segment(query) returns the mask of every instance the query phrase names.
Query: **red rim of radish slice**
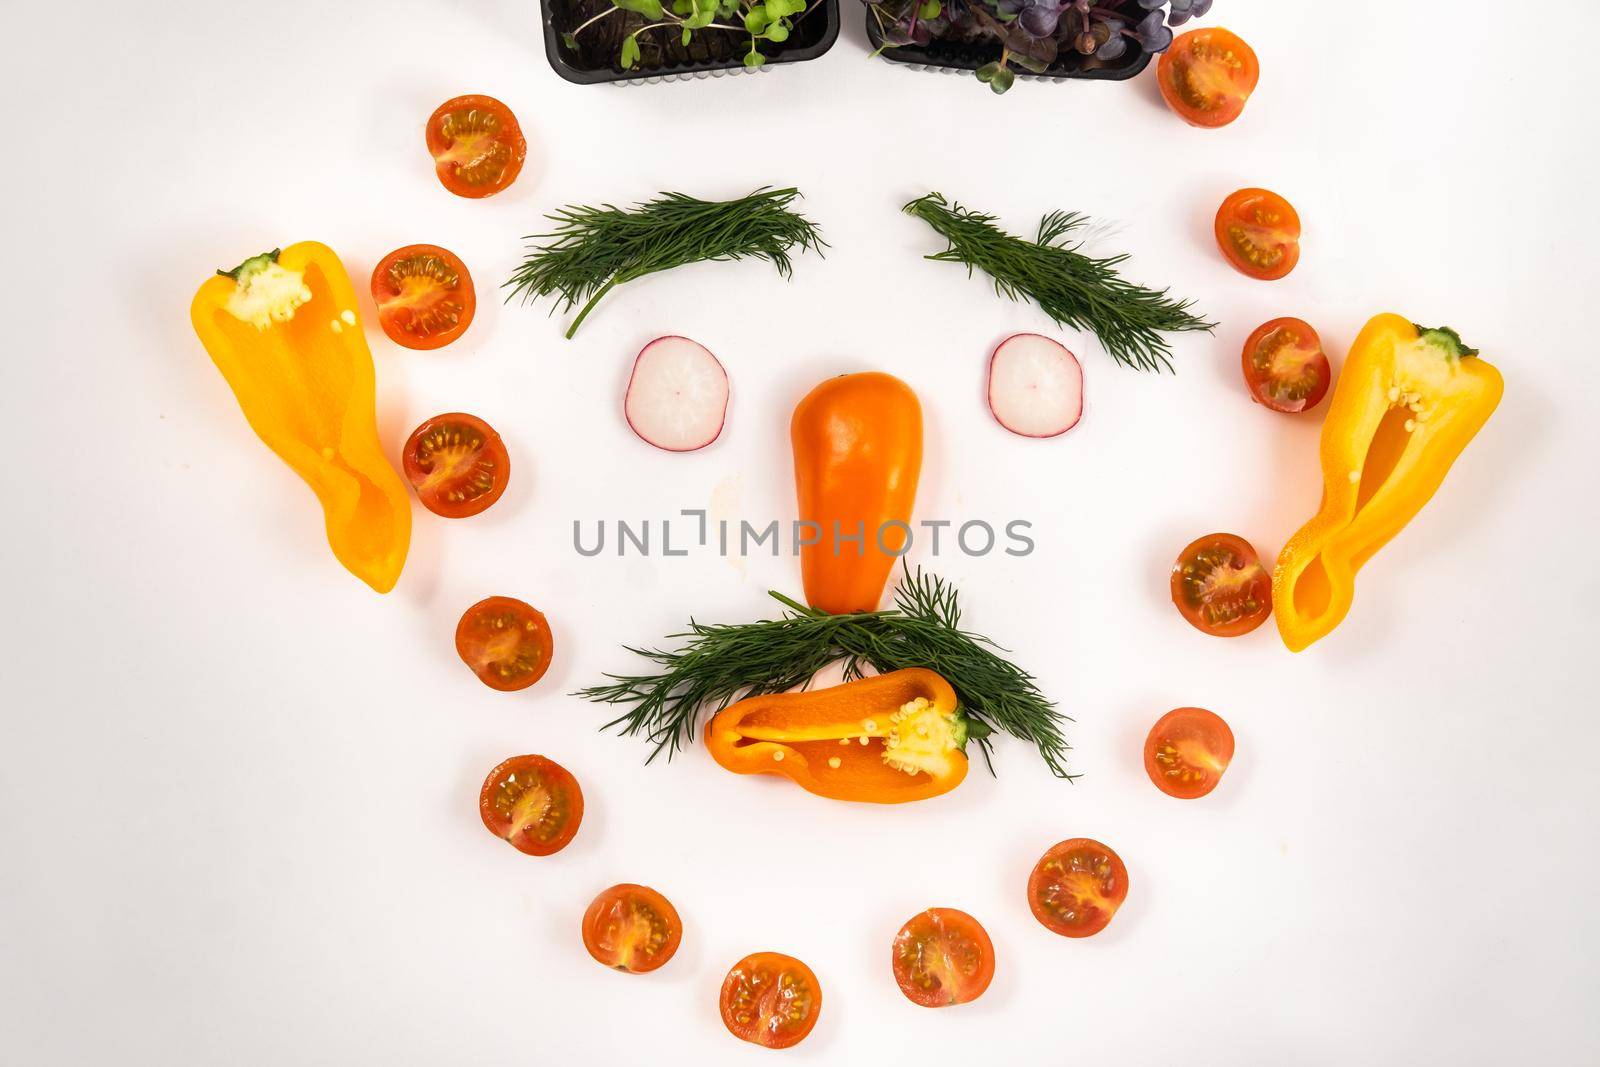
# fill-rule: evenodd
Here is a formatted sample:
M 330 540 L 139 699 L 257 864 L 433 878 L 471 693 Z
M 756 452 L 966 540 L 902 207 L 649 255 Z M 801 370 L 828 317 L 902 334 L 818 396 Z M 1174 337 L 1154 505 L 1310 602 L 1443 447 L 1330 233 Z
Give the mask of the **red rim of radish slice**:
M 649 342 L 637 355 L 624 398 L 624 414 L 629 426 L 641 440 L 663 450 L 675 452 L 695 451 L 711 444 L 719 437 L 725 422 L 730 390 L 727 374 L 715 356 L 701 344 L 682 336 L 666 335 Z
M 1042 439 L 1060 436 L 1078 424 L 1083 413 L 1083 381 L 1081 365 L 1072 352 L 1053 339 L 1033 333 L 1019 333 L 1006 338 L 994 350 L 990 358 L 986 396 L 991 413 L 1003 428 L 1020 436 Z

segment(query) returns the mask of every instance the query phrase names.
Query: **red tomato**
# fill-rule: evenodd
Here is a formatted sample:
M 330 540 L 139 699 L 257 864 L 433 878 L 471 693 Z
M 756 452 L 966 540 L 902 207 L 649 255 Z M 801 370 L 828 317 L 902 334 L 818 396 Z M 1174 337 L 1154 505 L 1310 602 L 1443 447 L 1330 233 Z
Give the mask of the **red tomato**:
M 462 659 L 487 686 L 500 691 L 520 691 L 536 682 L 548 671 L 553 651 L 553 636 L 544 615 L 530 605 L 516 598 L 493 596 L 474 604 L 461 617 L 455 635 L 456 648 Z
M 452 342 L 466 330 L 474 316 L 476 300 L 472 280 L 466 266 L 452 253 L 436 245 L 418 244 L 395 249 L 376 266 L 371 279 L 371 290 L 383 330 L 393 342 L 414 350 L 436 349 Z
M 1231 534 L 1217 533 L 1197 539 L 1186 547 L 1173 565 L 1170 582 L 1171 598 L 1183 617 L 1202 632 L 1221 637 L 1237 637 L 1254 630 L 1271 615 L 1271 579 L 1253 547 L 1243 539 Z
M 501 497 L 509 481 L 509 457 L 500 436 L 485 421 L 465 413 L 449 413 L 433 417 L 419 426 L 407 441 L 402 458 L 404 470 L 425 508 L 445 518 L 462 518 L 482 513 Z
M 722 985 L 719 1005 L 723 1022 L 730 1032 L 742 1040 L 775 1049 L 791 1047 L 804 1039 L 816 1024 L 822 1002 L 821 987 L 811 969 L 795 958 L 775 952 L 758 952 L 744 958 L 729 971 Z
M 906 921 L 895 938 L 892 947 L 892 969 L 901 991 L 914 1003 L 928 1007 L 939 1007 L 970 1002 L 985 992 L 993 977 L 995 965 L 993 945 L 984 928 L 971 915 L 955 909 L 931 908 Z
M 1247 43 L 1225 28 L 1203 28 L 1189 31 L 1179 36 L 1161 57 L 1158 68 L 1158 84 L 1163 97 L 1170 108 L 1191 125 L 1209 128 L 1225 126 L 1239 117 L 1259 79 L 1259 65 L 1256 55 Z
M 1220 207 L 1215 220 L 1215 236 L 1222 253 L 1235 268 L 1250 277 L 1263 280 L 1276 280 L 1288 276 L 1299 260 L 1301 228 L 1299 216 L 1291 204 L 1278 194 L 1260 188 L 1246 188 L 1231 194 Z
M 480 817 L 490 832 L 505 840 L 521 852 L 536 856 L 546 856 L 562 850 L 577 833 L 583 814 L 583 797 L 578 783 L 572 774 L 555 762 L 539 755 L 523 755 L 507 759 L 491 771 L 484 783 L 480 795 Z
M 464 95 L 446 101 L 429 118 L 426 130 L 427 147 L 434 160 L 439 181 L 451 192 L 462 197 L 483 198 L 503 190 L 515 180 L 524 162 L 527 145 L 516 118 L 506 105 L 487 95 Z
M 1165 793 L 1178 799 L 1196 799 L 1210 793 L 1220 780 L 1234 753 L 1234 737 L 1226 722 L 1212 711 L 1194 707 L 1182 707 L 1169 712 L 1155 723 L 1146 740 L 1144 750 L 1145 769 L 1154 784 Z
M 1242 363 L 1246 383 L 1254 399 L 1274 411 L 1293 413 L 1309 410 L 1317 405 L 1327 392 L 1331 381 L 1331 369 L 1318 334 L 1309 324 L 1298 318 L 1283 317 L 1274 319 L 1257 328 L 1248 339 L 1243 350 Z
M 643 973 L 655 970 L 672 958 L 681 942 L 682 926 L 678 913 L 666 898 L 651 888 L 632 884 L 619 884 L 604 891 L 594 899 L 584 916 L 581 929 L 584 945 L 593 958 L 606 966 L 631 973 Z
M 1105 928 L 1125 899 L 1128 891 L 1128 876 L 1124 864 L 1114 851 L 1099 842 L 1084 837 L 1061 842 L 1049 849 L 1034 868 L 1028 883 L 1029 904 L 1037 920 L 1054 933 L 1075 938 L 1091 936 Z

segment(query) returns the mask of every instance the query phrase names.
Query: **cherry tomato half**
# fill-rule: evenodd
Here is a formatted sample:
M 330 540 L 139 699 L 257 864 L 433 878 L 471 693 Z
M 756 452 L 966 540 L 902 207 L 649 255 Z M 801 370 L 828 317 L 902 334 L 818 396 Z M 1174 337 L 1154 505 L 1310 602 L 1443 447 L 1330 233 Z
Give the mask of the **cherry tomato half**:
M 673 957 L 681 941 L 682 925 L 677 911 L 665 897 L 651 888 L 632 884 L 620 884 L 608 888 L 596 897 L 584 915 L 581 928 L 583 943 L 592 957 L 605 966 L 631 973 L 643 973 L 656 970 Z
M 723 1022 L 729 1031 L 742 1040 L 775 1049 L 791 1047 L 805 1038 L 816 1024 L 822 1004 L 821 987 L 811 969 L 798 959 L 775 952 L 758 952 L 743 958 L 729 971 L 721 987 L 719 1006 Z
M 395 343 L 414 350 L 430 350 L 445 346 L 464 333 L 474 317 L 476 300 L 470 273 L 460 259 L 442 247 L 419 243 L 390 252 L 375 268 L 371 280 L 371 292 L 384 333 Z
M 1215 220 L 1215 234 L 1220 250 L 1235 268 L 1250 277 L 1262 280 L 1276 280 L 1287 276 L 1297 264 L 1300 254 L 1301 222 L 1291 203 L 1278 194 L 1260 188 L 1246 188 L 1231 194 L 1220 207 Z
M 1232 759 L 1235 746 L 1233 734 L 1225 721 L 1213 712 L 1195 707 L 1182 707 L 1169 712 L 1157 721 L 1147 737 L 1144 748 L 1144 766 L 1151 780 L 1162 792 L 1179 799 L 1196 799 L 1212 792 Z
M 917 1005 L 939 1007 L 970 1002 L 986 991 L 994 975 L 995 962 L 993 945 L 984 928 L 969 914 L 955 909 L 930 908 L 907 921 L 898 932 L 892 944 L 892 966 L 895 979 L 904 995 Z
M 527 855 L 546 856 L 562 850 L 576 835 L 583 816 L 583 797 L 578 783 L 572 774 L 555 762 L 538 754 L 511 757 L 493 769 L 485 780 L 480 795 L 480 817 L 489 831 Z
M 500 691 L 515 691 L 530 687 L 548 671 L 553 653 L 553 637 L 545 616 L 531 605 L 514 598 L 494 595 L 468 608 L 459 621 L 455 637 L 458 654 L 485 685 Z
M 456 97 L 443 103 L 429 118 L 426 129 L 426 145 L 435 163 L 438 178 L 447 190 L 461 197 L 480 198 L 497 193 L 512 184 L 522 167 L 527 151 L 526 141 L 514 115 L 506 105 L 489 96 L 473 94 Z
M 1109 847 L 1088 838 L 1075 838 L 1058 843 L 1045 853 L 1033 870 L 1028 883 L 1029 904 L 1037 920 L 1054 933 L 1075 938 L 1091 936 L 1106 928 L 1128 893 L 1128 875 L 1123 862 Z
M 465 413 L 445 413 L 427 420 L 413 432 L 406 443 L 402 457 L 404 470 L 425 508 L 445 518 L 462 518 L 482 513 L 500 498 L 509 482 L 509 457 L 499 434 L 483 420 Z
M 1299 318 L 1281 317 L 1263 324 L 1250 335 L 1243 350 L 1242 365 L 1246 383 L 1254 400 L 1275 411 L 1293 413 L 1309 410 L 1319 403 L 1329 389 L 1332 373 L 1319 336 L 1313 327 Z
M 1231 534 L 1218 533 L 1200 538 L 1186 546 L 1172 567 L 1170 583 L 1172 601 L 1186 620 L 1204 633 L 1222 637 L 1237 637 L 1254 630 L 1271 615 L 1271 578 L 1250 542 Z
M 1182 33 L 1161 56 L 1158 67 L 1158 84 L 1164 100 L 1173 111 L 1191 125 L 1208 128 L 1224 127 L 1239 117 L 1258 82 L 1259 66 L 1256 55 L 1247 43 L 1224 28 L 1203 28 Z

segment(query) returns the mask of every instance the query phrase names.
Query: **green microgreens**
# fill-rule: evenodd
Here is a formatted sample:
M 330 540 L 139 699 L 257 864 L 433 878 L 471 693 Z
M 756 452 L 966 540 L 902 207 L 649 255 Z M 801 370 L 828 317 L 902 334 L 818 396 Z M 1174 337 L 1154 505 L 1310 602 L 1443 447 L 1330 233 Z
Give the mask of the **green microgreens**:
M 562 36 L 569 48 L 577 48 L 578 36 L 589 27 L 618 12 L 628 12 L 644 17 L 645 24 L 628 32 L 622 39 L 617 61 L 622 69 L 636 69 L 641 61 L 640 35 L 663 29 L 677 33 L 683 46 L 687 48 L 697 30 L 725 31 L 748 36 L 749 45 L 742 61 L 747 68 L 759 68 L 767 59 L 758 49 L 758 42 L 767 41 L 779 45 L 788 39 L 797 22 L 822 0 L 791 0 L 670 0 L 665 4 L 660 0 L 612 0 L 603 10 Z

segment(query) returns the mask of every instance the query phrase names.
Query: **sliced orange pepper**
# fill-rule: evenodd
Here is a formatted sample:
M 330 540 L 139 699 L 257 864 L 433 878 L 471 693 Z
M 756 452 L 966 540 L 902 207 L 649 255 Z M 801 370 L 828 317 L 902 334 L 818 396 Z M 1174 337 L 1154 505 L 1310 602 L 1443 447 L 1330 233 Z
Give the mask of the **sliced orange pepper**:
M 908 668 L 820 690 L 750 697 L 723 710 L 706 725 L 706 744 L 717 763 L 738 774 L 781 774 L 812 793 L 833 799 L 880 803 L 898 803 L 934 797 L 957 787 L 967 774 L 968 761 L 962 749 L 967 739 L 967 721 L 948 682 L 930 669 Z
M 1497 407 L 1503 392 L 1503 377 L 1450 329 L 1421 329 L 1399 315 L 1385 314 L 1372 318 L 1357 339 L 1342 369 L 1322 432 L 1320 449 L 1324 488 L 1321 509 L 1284 547 L 1273 576 L 1274 615 L 1286 647 L 1297 652 L 1330 633 L 1351 609 L 1356 573 L 1382 546 L 1399 533 L 1439 488 L 1448 470 Z
M 909 548 L 910 521 L 922 460 L 922 422 L 920 404 L 908 385 L 887 373 L 869 372 L 835 377 L 814 388 L 795 408 L 791 429 L 800 520 L 816 524 L 801 552 L 803 585 L 809 606 L 834 614 L 876 611 L 895 560 Z
M 324 507 L 327 538 L 336 557 L 348 569 L 380 593 L 393 588 L 407 555 L 411 523 L 409 494 L 383 453 L 376 432 L 374 364 L 361 327 L 355 291 L 335 252 L 318 242 L 304 242 L 253 258 L 202 283 L 192 303 L 191 318 L 198 337 L 232 389 L 247 420 L 262 441 L 310 485 Z

